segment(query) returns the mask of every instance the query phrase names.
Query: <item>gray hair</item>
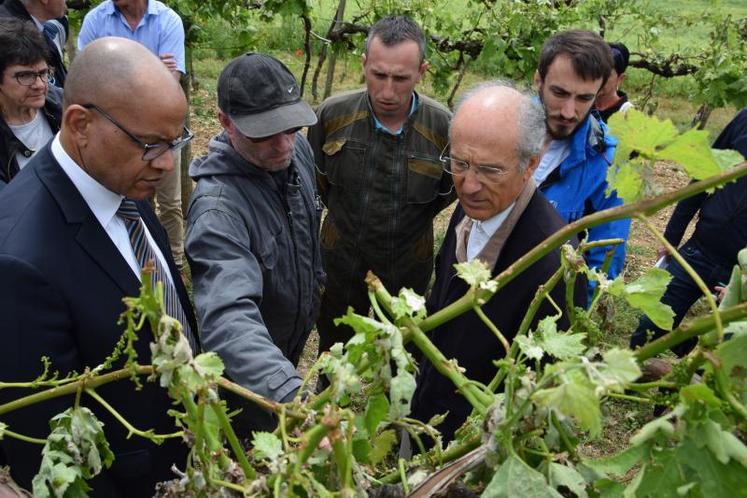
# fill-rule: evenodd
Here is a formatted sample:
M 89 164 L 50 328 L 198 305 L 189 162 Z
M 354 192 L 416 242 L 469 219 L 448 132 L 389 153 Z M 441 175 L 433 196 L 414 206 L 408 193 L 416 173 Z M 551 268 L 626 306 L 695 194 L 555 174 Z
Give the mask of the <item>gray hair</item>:
M 455 114 L 466 102 L 482 91 L 489 88 L 510 88 L 521 94 L 521 100 L 518 111 L 519 140 L 517 145 L 517 149 L 520 172 L 524 171 L 528 165 L 531 158 L 541 152 L 547 132 L 546 127 L 546 118 L 544 109 L 540 102 L 528 91 L 518 88 L 513 82 L 506 80 L 492 80 L 479 83 L 465 91 L 459 98 L 454 109 Z
M 404 16 L 389 16 L 378 21 L 369 29 L 366 41 L 366 52 L 368 53 L 372 40 L 377 36 L 385 46 L 390 47 L 408 40 L 415 41 L 418 46 L 420 62 L 424 62 L 425 48 L 425 38 L 422 29 L 411 18 Z

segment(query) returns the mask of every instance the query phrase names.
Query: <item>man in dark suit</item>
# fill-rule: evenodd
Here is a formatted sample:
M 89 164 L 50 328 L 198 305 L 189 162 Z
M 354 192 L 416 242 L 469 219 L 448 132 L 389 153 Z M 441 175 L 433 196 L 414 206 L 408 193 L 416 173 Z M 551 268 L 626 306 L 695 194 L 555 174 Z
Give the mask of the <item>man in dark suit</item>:
M 545 115 L 540 104 L 503 82 L 489 82 L 478 86 L 465 94 L 457 108 L 450 129 L 450 152 L 442 157 L 445 170 L 453 176 L 459 203 L 454 213 L 436 261 L 436 279 L 427 306 L 430 313 L 442 309 L 464 295 L 469 289 L 468 284 L 456 276 L 454 264 L 479 259 L 489 267 L 494 277 L 566 224 L 536 186 L 533 177 L 545 136 Z M 470 379 L 487 385 L 497 372 L 493 362 L 506 354 L 498 339 L 471 310 L 430 332 L 429 337 L 447 358 L 455 358 Z M 560 267 L 559 251 L 555 250 L 538 261 L 499 291 L 482 309 L 509 341 L 513 339 L 536 292 Z M 471 407 L 447 378 L 441 375 L 431 363 L 425 361 L 420 367 L 417 389 L 413 401 L 414 418 L 427 422 L 433 415 L 449 412 L 440 427 L 445 443 L 453 439 L 455 431 L 469 415 Z M 535 323 L 543 317 L 556 314 L 555 308 L 545 299 L 535 318 Z M 561 282 L 551 293 L 554 302 L 564 308 L 564 287 Z M 585 304 L 585 282 L 579 282 L 575 293 L 579 305 Z M 559 330 L 567 327 L 569 319 L 564 315 L 558 323 Z
M 145 238 L 166 289 L 172 292 L 172 309 L 181 316 L 186 336 L 194 340 L 197 328 L 187 295 L 171 256 L 166 235 L 147 202 L 161 178 L 173 168 L 172 152 L 186 143 L 192 136 L 183 126 L 188 106 L 180 87 L 157 57 L 136 42 L 106 37 L 90 45 L 78 55 L 69 72 L 64 99 L 64 112 L 60 132 L 0 195 L 0 316 L 4 317 L 0 333 L 3 349 L 0 380 L 26 383 L 41 374 L 40 357 L 46 355 L 60 375 L 99 365 L 112 351 L 124 328 L 116 323 L 124 308 L 122 298 L 139 294 L 141 260 L 137 242 L 130 242 L 130 229 L 135 226 Z M 85 394 L 81 400 L 101 419 L 116 459 L 112 467 L 91 482 L 94 496 L 121 497 L 152 496 L 155 483 L 175 477 L 170 471 L 171 464 L 185 465 L 186 449 L 178 439 L 168 439 L 160 447 L 138 437 L 127 438 L 127 429 Z M 162 434 L 177 431 L 173 419 L 165 413 L 171 406 L 166 391 L 149 382 L 139 391 L 128 381 L 101 386 L 96 391 L 137 428 Z M 50 418 L 73 405 L 72 397 L 61 397 L 7 414 L 1 419 L 15 432 L 41 439 L 48 435 Z M 15 481 L 27 488 L 39 467 L 41 446 L 6 437 L 2 441 Z M 149 343 L 153 337 L 147 325 L 136 344 L 141 364 L 150 363 Z M 2 402 L 28 392 L 2 390 Z M 122 208 L 136 206 L 134 221 L 125 217 Z

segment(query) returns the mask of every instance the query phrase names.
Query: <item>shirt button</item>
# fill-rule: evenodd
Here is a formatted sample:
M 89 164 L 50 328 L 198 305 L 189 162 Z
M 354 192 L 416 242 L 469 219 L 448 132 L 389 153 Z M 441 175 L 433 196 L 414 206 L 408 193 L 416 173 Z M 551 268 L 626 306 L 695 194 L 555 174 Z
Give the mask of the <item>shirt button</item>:
M 31 157 L 32 153 L 30 150 L 26 150 L 25 152 L 24 150 L 24 156 L 28 158 L 29 157 Z

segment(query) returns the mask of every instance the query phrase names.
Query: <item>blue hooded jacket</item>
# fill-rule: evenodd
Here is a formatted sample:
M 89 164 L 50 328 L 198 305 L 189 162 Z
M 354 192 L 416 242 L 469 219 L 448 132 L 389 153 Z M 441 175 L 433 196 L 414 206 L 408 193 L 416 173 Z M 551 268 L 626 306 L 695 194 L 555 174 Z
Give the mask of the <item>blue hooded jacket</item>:
M 622 205 L 624 201 L 613 191 L 610 196 L 606 196 L 608 167 L 613 162 L 617 139 L 608 135 L 608 127 L 590 114 L 585 121 L 572 136 L 569 155 L 548 177 L 539 188 L 566 221 L 570 223 L 590 214 Z M 587 241 L 591 241 L 619 238 L 627 242 L 631 222 L 630 218 L 606 223 L 589 229 Z M 617 246 L 608 271 L 609 278 L 614 278 L 622 271 L 625 255 L 625 243 Z M 587 264 L 593 268 L 601 268 L 610 246 L 591 249 L 586 254 Z

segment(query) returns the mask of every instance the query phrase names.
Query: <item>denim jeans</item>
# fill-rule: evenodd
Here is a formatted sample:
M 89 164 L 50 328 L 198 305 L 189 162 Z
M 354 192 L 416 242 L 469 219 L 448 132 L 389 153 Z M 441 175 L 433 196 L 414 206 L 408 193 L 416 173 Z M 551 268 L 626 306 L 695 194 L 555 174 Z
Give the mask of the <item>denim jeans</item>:
M 677 327 L 683 319 L 689 309 L 703 294 L 697 285 L 675 259 L 671 259 L 667 271 L 672 275 L 672 279 L 668 285 L 661 302 L 670 306 L 674 313 L 673 329 Z M 700 250 L 695 242 L 691 238 L 678 251 L 685 260 L 697 273 L 705 283 L 709 289 L 713 289 L 718 283 L 728 283 L 732 270 L 732 265 L 725 265 L 716 263 Z M 652 332 L 652 340 L 664 335 L 667 331 L 656 327 L 650 319 L 644 315 L 641 319 L 637 328 L 631 337 L 630 346 L 634 348 L 644 345 L 648 338 L 648 331 Z M 697 340 L 693 338 L 689 341 L 681 344 L 671 349 L 680 356 L 685 356 L 694 346 Z

